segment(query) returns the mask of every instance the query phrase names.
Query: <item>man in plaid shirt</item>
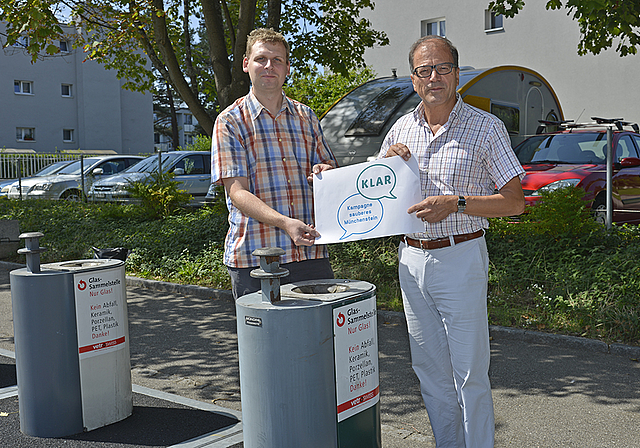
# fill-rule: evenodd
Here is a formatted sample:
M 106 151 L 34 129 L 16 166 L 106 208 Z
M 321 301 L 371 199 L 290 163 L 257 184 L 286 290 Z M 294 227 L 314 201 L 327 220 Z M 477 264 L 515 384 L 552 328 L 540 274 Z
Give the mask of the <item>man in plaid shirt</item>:
M 418 40 L 411 48 L 409 58 L 413 87 L 422 100 L 417 108 L 397 121 L 387 135 L 382 145 L 380 157 L 400 155 L 406 160 L 415 156 L 419 164 L 423 201 L 407 209 L 425 222 L 424 232 L 403 236 L 399 249 L 399 276 L 409 334 L 412 364 L 420 382 L 422 393 L 438 448 L 476 447 L 491 448 L 494 442 L 494 413 L 488 374 L 490 354 L 487 314 L 488 257 L 483 229 L 488 227 L 488 217 L 511 216 L 524 211 L 524 197 L 520 182 L 524 171 L 513 152 L 504 124 L 493 115 L 465 104 L 456 91 L 459 80 L 458 52 L 448 39 L 430 35 Z
M 282 279 L 282 283 L 333 277 L 326 246 L 314 245 L 315 238 L 319 236 L 313 225 L 313 196 L 310 184 L 313 175 L 336 166 L 335 159 L 326 142 L 317 117 L 310 108 L 285 96 L 282 88 L 290 69 L 288 44 L 282 35 L 270 29 L 256 29 L 248 36 L 246 54 L 243 60 L 243 70 L 250 76 L 252 87 L 249 94 L 237 100 L 217 117 L 214 128 L 212 146 L 212 182 L 224 185 L 229 213 L 229 231 L 226 238 L 224 261 L 231 276 L 234 298 L 260 290 L 260 280 L 251 277 L 249 273 L 259 265 L 259 259 L 251 254 L 254 250 L 265 247 L 280 247 L 286 251 L 280 260 L 282 266 L 290 271 L 290 275 Z

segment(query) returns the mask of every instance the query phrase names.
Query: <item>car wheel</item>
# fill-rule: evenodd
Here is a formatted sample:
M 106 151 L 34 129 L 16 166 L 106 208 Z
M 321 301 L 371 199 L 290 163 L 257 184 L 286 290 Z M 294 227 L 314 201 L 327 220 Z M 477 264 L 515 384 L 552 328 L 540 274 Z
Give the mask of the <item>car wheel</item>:
M 71 201 L 80 201 L 81 199 L 81 194 L 79 190 L 70 190 L 68 191 L 64 192 L 60 199 Z
M 602 197 L 598 197 L 593 203 L 591 207 L 592 215 L 595 221 L 599 223 L 604 225 L 606 222 L 606 203 Z

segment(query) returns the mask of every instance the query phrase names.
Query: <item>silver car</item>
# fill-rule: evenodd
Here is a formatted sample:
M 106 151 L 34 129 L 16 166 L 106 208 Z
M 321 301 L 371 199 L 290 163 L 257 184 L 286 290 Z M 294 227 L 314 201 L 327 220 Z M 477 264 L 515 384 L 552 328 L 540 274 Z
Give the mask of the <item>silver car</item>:
M 82 198 L 82 180 L 84 176 L 84 183 L 85 193 L 97 179 L 116 174 L 144 158 L 140 156 L 126 155 L 115 155 L 111 156 L 102 156 L 86 157 L 83 161 L 77 160 L 52 175 L 22 180 L 22 199 L 57 199 L 78 200 Z M 20 199 L 20 194 L 17 183 L 13 183 L 8 193 L 9 199 Z M 84 169 L 83 174 L 81 170 L 83 165 Z
M 0 196 L 7 196 L 10 189 L 13 184 L 19 185 L 17 183 L 23 182 L 28 179 L 35 177 L 41 177 L 51 175 L 55 173 L 73 162 L 73 160 L 65 160 L 61 161 L 57 161 L 50 164 L 43 168 L 39 171 L 30 176 L 23 178 L 19 181 L 18 179 L 13 179 L 5 180 L 0 182 Z
M 130 183 L 147 179 L 153 172 L 157 172 L 160 163 L 164 173 L 173 173 L 176 181 L 181 182 L 179 188 L 188 192 L 193 198 L 195 203 L 202 203 L 208 191 L 211 181 L 210 169 L 211 165 L 211 156 L 209 152 L 199 151 L 173 151 L 160 154 L 161 160 L 157 154 L 148 157 L 118 175 L 99 180 L 93 184 L 88 193 L 89 200 L 98 201 L 131 202 L 128 190 Z

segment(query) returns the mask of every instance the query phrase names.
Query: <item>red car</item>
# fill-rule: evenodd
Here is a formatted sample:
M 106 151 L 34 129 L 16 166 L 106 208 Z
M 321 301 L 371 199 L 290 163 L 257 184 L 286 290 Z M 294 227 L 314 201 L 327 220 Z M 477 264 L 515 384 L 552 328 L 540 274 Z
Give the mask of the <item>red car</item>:
M 637 125 L 617 120 L 606 120 L 598 119 L 597 123 L 583 125 L 562 123 L 559 131 L 531 136 L 513 149 L 527 173 L 522 182 L 527 205 L 533 205 L 540 197 L 541 192 L 573 185 L 586 191 L 585 199 L 593 211 L 597 220 L 604 223 L 606 212 L 606 170 L 607 132 L 602 123 L 611 123 L 616 125 L 613 135 L 613 184 L 612 193 L 614 222 L 640 224 L 640 135 Z M 633 130 L 625 130 L 623 126 L 631 126 Z

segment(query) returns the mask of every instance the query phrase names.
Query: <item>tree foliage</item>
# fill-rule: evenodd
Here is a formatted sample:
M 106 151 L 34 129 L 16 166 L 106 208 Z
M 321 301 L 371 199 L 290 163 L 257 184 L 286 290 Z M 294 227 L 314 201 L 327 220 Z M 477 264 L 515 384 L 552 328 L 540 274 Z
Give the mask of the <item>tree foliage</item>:
M 285 91 L 288 96 L 305 104 L 311 107 L 318 116 L 322 116 L 336 101 L 356 87 L 374 78 L 376 74 L 368 67 L 357 70 L 350 70 L 346 76 L 338 73 L 325 73 L 321 74 L 316 67 L 311 67 L 306 71 L 299 71 L 293 74 L 285 87 Z
M 175 180 L 175 175 L 172 173 L 164 173 L 155 171 L 148 177 L 142 180 L 134 181 L 129 181 L 126 188 L 131 197 L 139 200 L 144 213 L 152 219 L 165 218 L 174 214 L 180 210 L 190 202 L 193 197 L 185 190 L 180 189 L 180 182 Z
M 578 54 L 583 55 L 589 53 L 597 55 L 603 50 L 613 47 L 614 41 L 618 42 L 615 50 L 622 56 L 637 53 L 640 42 L 640 2 L 627 0 L 548 0 L 545 8 L 556 10 L 565 7 L 568 11 L 568 15 L 573 13 L 573 19 L 579 23 L 581 39 L 578 45 Z M 515 16 L 525 5 L 524 0 L 492 0 L 489 5 L 489 9 L 510 18 Z
M 249 79 L 241 67 L 248 33 L 257 26 L 270 26 L 288 35 L 292 50 L 291 60 L 294 70 L 307 71 L 309 65 L 319 64 L 334 72 L 345 74 L 351 69 L 364 66 L 363 52 L 367 47 L 389 44 L 386 35 L 372 29 L 369 21 L 359 17 L 361 10 L 374 7 L 372 0 L 62 0 L 0 0 L 0 20 L 7 22 L 5 45 L 12 45 L 25 36 L 29 38 L 26 50 L 35 62 L 43 53 L 51 55 L 59 51 L 55 42 L 66 38 L 58 19 L 64 13 L 71 18 L 78 31 L 73 40 L 75 47 L 82 47 L 87 57 L 117 71 L 117 77 L 127 79 L 126 89 L 150 91 L 154 82 L 153 68 L 177 92 L 207 133 L 212 132 L 213 118 L 206 108 L 214 95 L 218 108 L 223 108 L 249 91 Z

